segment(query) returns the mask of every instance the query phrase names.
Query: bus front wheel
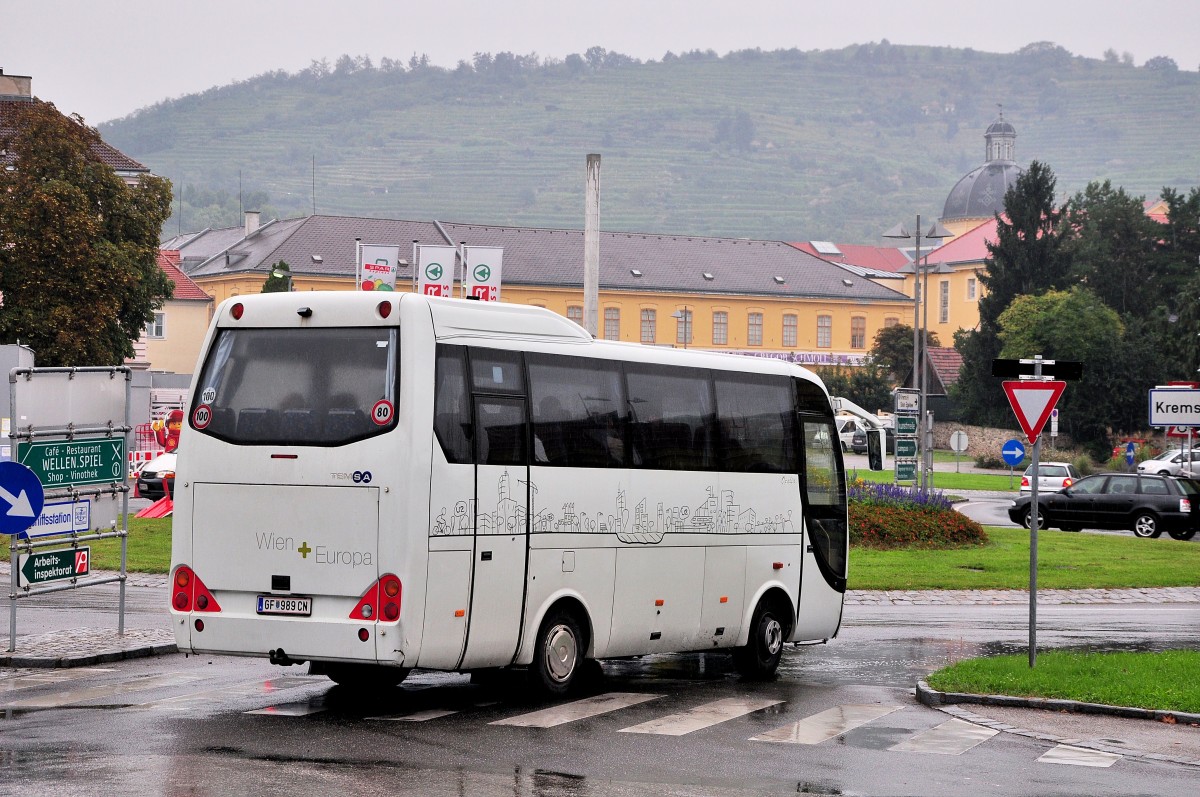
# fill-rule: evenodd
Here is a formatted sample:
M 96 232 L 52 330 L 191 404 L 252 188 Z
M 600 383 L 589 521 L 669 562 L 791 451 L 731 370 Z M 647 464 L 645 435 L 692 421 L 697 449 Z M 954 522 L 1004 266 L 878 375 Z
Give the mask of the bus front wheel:
M 546 697 L 556 698 L 564 696 L 569 692 L 583 661 L 585 643 L 577 619 L 567 611 L 559 609 L 551 612 L 542 623 L 538 634 L 534 660 L 529 670 L 531 684 L 538 693 Z
M 765 602 L 760 602 L 753 616 L 749 638 L 746 645 L 734 650 L 734 665 L 738 672 L 746 678 L 761 680 L 773 677 L 780 663 L 785 633 L 784 622 L 772 604 Z

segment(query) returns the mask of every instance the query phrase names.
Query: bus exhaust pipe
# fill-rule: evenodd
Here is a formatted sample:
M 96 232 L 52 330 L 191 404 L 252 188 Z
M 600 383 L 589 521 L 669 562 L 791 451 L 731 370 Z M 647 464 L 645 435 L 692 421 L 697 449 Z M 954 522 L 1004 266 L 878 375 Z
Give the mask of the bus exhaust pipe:
M 271 649 L 268 653 L 270 663 L 279 666 L 290 666 L 303 663 L 290 658 L 282 648 L 277 649 Z

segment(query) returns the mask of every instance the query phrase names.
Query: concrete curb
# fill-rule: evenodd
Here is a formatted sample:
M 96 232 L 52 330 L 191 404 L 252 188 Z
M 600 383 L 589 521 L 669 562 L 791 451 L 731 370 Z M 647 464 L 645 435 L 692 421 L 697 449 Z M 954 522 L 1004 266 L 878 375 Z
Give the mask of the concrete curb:
M 177 653 L 178 649 L 172 632 L 167 629 L 140 629 L 128 630 L 119 637 L 114 630 L 78 628 L 19 638 L 19 650 L 14 652 L 0 651 L 0 667 L 23 668 L 66 668 L 92 666 L 116 661 Z
M 915 692 L 918 702 L 969 722 L 996 730 L 1046 741 L 1121 755 L 1125 757 L 1168 762 L 1200 767 L 1200 761 L 1182 757 L 1143 752 L 1122 747 L 1075 739 L 1070 739 L 1017 727 L 979 715 L 959 707 L 960 703 L 1034 709 L 1188 724 L 1200 724 L 1200 713 L 1176 712 L 1107 705 L 1068 700 L 950 692 L 943 692 L 933 689 L 923 680 L 918 680 Z

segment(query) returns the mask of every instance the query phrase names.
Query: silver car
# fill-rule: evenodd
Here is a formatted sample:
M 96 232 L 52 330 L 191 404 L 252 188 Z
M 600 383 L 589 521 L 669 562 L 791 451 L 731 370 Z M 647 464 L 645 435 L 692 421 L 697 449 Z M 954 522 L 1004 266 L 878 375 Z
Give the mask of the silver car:
M 1151 459 L 1144 461 L 1138 465 L 1137 472 L 1146 474 L 1179 476 L 1185 470 L 1188 463 L 1187 451 L 1179 449 L 1171 449 Z M 1191 459 L 1193 463 L 1192 471 L 1200 470 L 1200 449 L 1194 448 L 1191 455 Z
M 1038 490 L 1040 494 L 1057 492 L 1071 485 L 1082 477 L 1073 464 L 1066 462 L 1043 462 L 1039 464 L 1038 479 Z M 1029 465 L 1022 477 L 1020 491 L 1021 495 L 1030 494 L 1032 490 L 1031 478 L 1033 465 Z

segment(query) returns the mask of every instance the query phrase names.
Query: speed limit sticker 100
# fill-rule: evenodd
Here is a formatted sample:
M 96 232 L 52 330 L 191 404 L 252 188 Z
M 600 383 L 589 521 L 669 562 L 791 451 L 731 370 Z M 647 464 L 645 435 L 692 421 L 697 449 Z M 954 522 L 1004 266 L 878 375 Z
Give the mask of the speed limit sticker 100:
M 378 425 L 386 425 L 392 420 L 394 409 L 393 404 L 389 401 L 385 399 L 381 399 L 373 405 L 371 413 L 372 420 Z

